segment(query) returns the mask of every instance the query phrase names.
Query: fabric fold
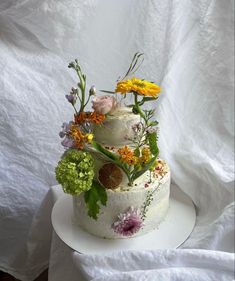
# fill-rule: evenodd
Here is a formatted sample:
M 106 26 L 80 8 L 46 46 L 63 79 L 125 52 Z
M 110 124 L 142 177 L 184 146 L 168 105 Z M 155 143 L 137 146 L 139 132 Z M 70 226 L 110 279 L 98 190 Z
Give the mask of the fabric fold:
M 73 260 L 78 269 L 83 273 L 85 280 L 101 281 L 108 280 L 173 280 L 227 280 L 225 281 L 233 280 L 234 268 L 234 254 L 218 251 L 177 249 L 179 250 L 137 251 L 125 251 L 117 252 L 107 255 L 89 255 L 74 253 L 73 256 Z M 191 279 L 185 279 L 186 277 Z

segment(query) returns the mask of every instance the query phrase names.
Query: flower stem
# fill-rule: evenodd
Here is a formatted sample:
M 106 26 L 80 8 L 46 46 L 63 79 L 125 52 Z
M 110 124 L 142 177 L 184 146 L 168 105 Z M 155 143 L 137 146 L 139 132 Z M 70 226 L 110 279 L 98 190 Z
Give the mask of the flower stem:
M 147 123 L 148 125 L 148 121 L 144 113 L 140 107 L 139 104 L 138 100 L 138 96 L 134 91 L 134 97 L 135 107 L 140 116 L 144 119 L 146 125 Z
M 78 114 L 78 113 L 74 105 L 72 105 L 74 109 L 76 114 Z
M 81 97 L 80 109 L 79 112 L 82 112 L 84 110 L 85 104 L 85 89 L 86 85 L 85 76 L 83 75 L 82 74 L 80 67 L 76 67 L 76 71 L 80 81 L 80 87 L 82 96 Z

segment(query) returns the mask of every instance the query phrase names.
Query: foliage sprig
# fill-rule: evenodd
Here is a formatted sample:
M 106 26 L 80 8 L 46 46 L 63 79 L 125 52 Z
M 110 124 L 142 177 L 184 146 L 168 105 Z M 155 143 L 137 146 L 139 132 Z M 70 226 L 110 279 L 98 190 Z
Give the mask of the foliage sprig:
M 75 70 L 77 75 L 79 79 L 79 83 L 77 84 L 78 88 L 72 88 L 72 90 L 75 96 L 79 99 L 80 105 L 80 106 L 79 110 L 76 109 L 74 104 L 72 104 L 74 108 L 76 114 L 83 112 L 87 104 L 89 103 L 91 96 L 95 94 L 95 89 L 93 85 L 89 91 L 89 92 L 87 100 L 86 99 L 86 75 L 82 72 L 81 67 L 77 59 L 73 60 L 75 61 L 69 63 L 68 68 L 71 68 Z

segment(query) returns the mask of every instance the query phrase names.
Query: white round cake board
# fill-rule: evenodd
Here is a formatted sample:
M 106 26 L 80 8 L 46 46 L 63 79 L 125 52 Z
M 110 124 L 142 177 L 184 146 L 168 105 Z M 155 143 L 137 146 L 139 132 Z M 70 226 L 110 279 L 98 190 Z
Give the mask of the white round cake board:
M 102 254 L 122 250 L 143 250 L 166 249 L 171 249 L 176 248 L 182 244 L 188 237 L 194 228 L 196 217 L 195 207 L 192 201 L 185 193 L 175 186 L 171 187 L 170 205 L 169 210 L 167 215 L 158 228 L 149 233 L 138 237 L 123 239 L 106 239 L 97 237 L 88 233 L 73 222 L 73 208 L 72 197 L 69 195 L 62 195 L 55 204 L 52 211 L 52 223 L 55 231 L 62 241 L 75 250 L 81 253 L 88 254 Z

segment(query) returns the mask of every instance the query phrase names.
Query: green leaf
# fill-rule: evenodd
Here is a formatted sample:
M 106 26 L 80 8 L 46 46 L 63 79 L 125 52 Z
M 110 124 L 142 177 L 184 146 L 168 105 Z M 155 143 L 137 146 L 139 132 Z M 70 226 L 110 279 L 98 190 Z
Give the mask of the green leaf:
M 152 154 L 157 156 L 159 154 L 159 150 L 157 144 L 157 137 L 156 132 L 152 132 L 154 133 L 148 133 L 147 135 L 148 143 L 149 141 L 150 150 Z
M 149 119 L 154 113 L 155 111 L 155 109 L 151 109 L 149 110 L 144 110 L 146 117 L 147 115 Z
M 115 94 L 115 92 L 113 91 L 103 90 L 99 90 L 102 92 L 111 94 Z
M 88 208 L 88 215 L 94 219 L 97 220 L 97 214 L 99 213 L 100 207 L 98 203 L 98 198 L 96 190 L 90 189 L 90 190 L 85 192 L 84 194 L 84 198 L 86 203 L 86 207 Z
M 127 175 L 128 179 L 130 178 L 130 173 L 129 169 L 126 164 L 121 162 L 119 159 L 119 157 L 115 154 L 111 152 L 98 143 L 94 141 L 91 143 L 94 148 L 109 159 L 112 163 L 116 164 L 119 168 L 121 168 L 126 175 Z
M 151 121 L 149 124 L 149 126 L 157 126 L 159 122 L 157 121 Z
M 141 53 L 137 52 L 138 53 L 135 53 L 130 65 L 126 73 L 122 79 L 121 80 L 125 79 L 128 75 L 130 75 L 131 72 L 132 74 L 136 72 L 142 63 L 144 59 L 142 57 L 142 60 L 139 64 L 139 59 L 145 54 Z
M 113 153 L 108 150 L 98 143 L 94 141 L 93 140 L 92 145 L 96 150 L 100 152 L 111 160 L 113 161 L 117 161 L 118 159 L 118 157 Z
M 107 199 L 107 195 L 106 190 L 98 181 L 93 181 L 93 187 L 95 187 L 98 195 L 99 195 L 99 198 L 102 205 L 106 206 Z
M 140 155 L 140 150 L 138 146 L 136 149 L 135 147 L 134 154 L 135 156 L 139 157 Z
M 150 101 L 156 100 L 158 98 L 152 97 L 143 97 L 143 98 L 139 103 L 140 106 L 144 104 L 145 102 Z
M 133 113 L 135 114 L 139 114 L 139 113 L 138 109 L 136 105 L 133 105 L 132 110 Z
M 150 169 L 154 163 L 157 157 L 157 155 L 153 157 L 147 164 L 143 165 L 140 171 L 137 171 L 133 173 L 131 178 L 132 182 L 135 180 L 148 170 L 150 170 Z
M 159 97 L 155 98 L 157 97 L 149 97 L 145 96 L 142 100 L 144 100 L 144 102 L 148 101 L 152 101 L 157 99 Z
M 100 208 L 100 204 L 106 206 L 107 198 L 106 190 L 105 189 L 99 182 L 95 181 L 93 181 L 92 188 L 84 193 L 84 198 L 86 205 L 88 209 L 88 215 L 94 219 L 97 220 Z

